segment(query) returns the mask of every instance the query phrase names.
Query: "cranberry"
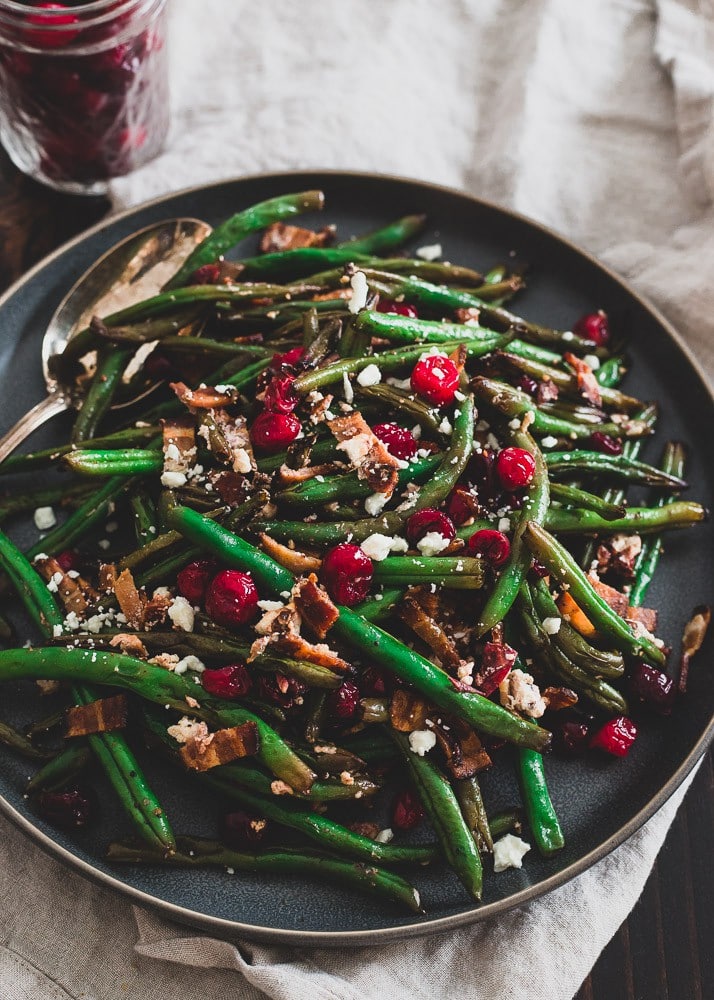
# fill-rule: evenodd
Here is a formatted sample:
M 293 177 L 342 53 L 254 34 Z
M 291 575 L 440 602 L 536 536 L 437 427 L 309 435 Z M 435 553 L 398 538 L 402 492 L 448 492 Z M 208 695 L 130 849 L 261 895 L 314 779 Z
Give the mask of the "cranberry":
M 539 385 L 538 381 L 526 374 L 522 374 L 518 379 L 516 384 L 519 389 L 531 396 L 535 397 L 538 391 Z
M 299 363 L 302 359 L 305 353 L 305 349 L 301 345 L 281 354 L 277 353 L 273 355 L 271 363 L 271 368 L 278 371 L 285 366 L 291 367 Z
M 465 486 L 457 486 L 448 497 L 446 507 L 448 515 L 456 526 L 460 526 L 465 524 L 477 514 L 479 510 L 479 504 L 478 497 L 475 491 Z
M 500 531 L 493 529 L 480 529 L 471 536 L 468 541 L 469 554 L 483 556 L 493 568 L 497 568 L 504 564 L 509 558 L 511 547 L 509 539 Z
M 409 318 L 418 318 L 418 311 L 414 306 L 404 302 L 398 302 L 392 299 L 386 298 L 380 298 L 376 307 L 376 310 L 381 313 L 390 313 L 395 314 Z
M 301 429 L 301 424 L 299 419 L 291 413 L 273 413 L 266 410 L 258 415 L 250 430 L 250 438 L 253 445 L 257 450 L 267 454 L 275 453 L 280 451 L 297 438 Z
M 27 23 L 39 26 L 26 29 L 27 39 L 30 44 L 39 48 L 56 48 L 65 46 L 75 39 L 80 32 L 76 30 L 70 30 L 63 27 L 62 30 L 54 30 L 60 26 L 78 25 L 78 18 L 66 4 L 47 2 L 43 2 L 35 5 L 35 10 L 51 12 L 46 15 L 41 13 L 27 15 Z
M 596 430 L 590 435 L 589 442 L 590 446 L 595 450 L 614 456 L 622 454 L 623 448 L 623 443 L 621 439 Z
M 375 435 L 387 448 L 393 457 L 405 461 L 411 459 L 416 453 L 418 449 L 417 443 L 411 432 L 395 423 L 382 423 L 374 426 L 373 431 Z
M 221 272 L 220 264 L 214 263 L 204 265 L 198 268 L 190 277 L 188 284 L 193 285 L 214 285 L 219 283 Z
M 504 490 L 509 491 L 514 491 L 529 485 L 535 473 L 535 461 L 532 455 L 524 449 L 515 447 L 507 447 L 498 454 L 495 467 L 498 478 Z
M 92 810 L 90 797 L 83 791 L 75 788 L 58 791 L 42 790 L 36 799 L 39 812 L 43 817 L 56 826 L 66 829 L 74 829 L 86 826 L 91 817 Z
M 61 569 L 66 573 L 70 571 L 78 571 L 81 564 L 81 558 L 80 553 L 72 549 L 68 549 L 59 553 L 55 558 Z
M 455 363 L 443 355 L 436 354 L 426 356 L 416 363 L 411 375 L 411 387 L 415 393 L 435 406 L 447 405 L 453 401 L 459 386 L 459 372 Z
M 607 315 L 604 311 L 600 310 L 598 312 L 584 315 L 577 321 L 573 327 L 573 332 L 585 339 L 592 341 L 598 346 L 604 346 L 610 341 L 610 332 L 609 323 Z
M 590 748 L 599 749 L 616 756 L 626 756 L 637 736 L 637 729 L 633 721 L 624 716 L 618 716 L 605 723 L 592 737 L 590 741 Z
M 553 748 L 559 753 L 565 756 L 574 756 L 581 755 L 587 747 L 590 734 L 589 724 L 585 721 L 568 720 L 559 723 L 553 732 Z
M 215 669 L 205 669 L 201 675 L 201 684 L 208 693 L 220 698 L 229 699 L 239 698 L 248 693 L 252 686 L 252 680 L 245 666 L 241 663 L 234 663 Z
M 270 701 L 285 709 L 289 709 L 302 702 L 303 696 L 307 690 L 306 685 L 294 678 L 278 673 L 271 676 L 261 676 L 258 681 L 258 687 L 261 695 L 265 700 Z
M 411 789 L 406 789 L 397 795 L 392 807 L 392 826 L 401 830 L 408 830 L 414 828 L 424 817 L 425 813 L 420 801 Z
M 265 409 L 275 413 L 284 414 L 291 414 L 299 402 L 299 398 L 293 387 L 295 379 L 294 375 L 285 375 L 272 378 L 265 390 L 264 401 Z
M 675 682 L 662 671 L 638 660 L 633 666 L 629 675 L 629 688 L 633 699 L 645 704 L 658 713 L 664 715 L 671 715 L 676 692 Z
M 177 574 L 177 587 L 180 594 L 193 604 L 200 604 L 203 600 L 209 580 L 216 570 L 216 565 L 212 560 L 206 559 L 191 561 Z
M 486 696 L 490 696 L 507 676 L 517 661 L 517 651 L 503 642 L 487 642 L 484 646 L 481 663 L 476 684 L 480 692 Z
M 537 560 L 533 559 L 529 572 L 536 578 L 541 579 L 549 575 L 547 567 Z
M 440 535 L 449 542 L 455 538 L 456 533 L 454 523 L 447 515 L 433 508 L 426 508 L 410 516 L 406 525 L 406 532 L 409 543 L 414 546 L 429 533 L 435 533 Z
M 365 599 L 368 594 L 373 575 L 373 562 L 358 545 L 347 543 L 341 543 L 327 552 L 322 562 L 322 577 L 329 594 L 336 602 L 351 607 Z
M 246 624 L 254 618 L 257 612 L 258 593 L 251 575 L 234 569 L 225 569 L 216 574 L 208 585 L 205 596 L 205 607 L 207 613 L 217 624 L 230 627 Z
M 359 706 L 360 694 L 359 688 L 352 681 L 344 681 L 340 687 L 334 691 L 330 693 L 328 700 L 328 713 L 340 719 L 350 719 L 355 715 Z
M 223 817 L 222 828 L 222 840 L 229 847 L 239 850 L 260 843 L 264 837 L 267 825 L 265 820 L 249 814 L 242 810 L 238 810 L 227 814 Z
M 386 684 L 384 676 L 376 667 L 367 667 L 362 673 L 360 679 L 360 684 L 361 690 L 365 696 L 372 697 L 384 695 L 386 692 Z

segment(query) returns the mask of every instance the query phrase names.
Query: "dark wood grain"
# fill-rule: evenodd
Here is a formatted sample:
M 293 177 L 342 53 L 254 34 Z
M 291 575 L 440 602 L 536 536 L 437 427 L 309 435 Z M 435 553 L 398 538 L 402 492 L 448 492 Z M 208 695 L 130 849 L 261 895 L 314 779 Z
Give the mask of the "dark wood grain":
M 711 859 L 714 836 L 714 767 L 711 754 L 707 756 L 667 837 L 664 848 L 631 915 L 614 936 L 578 992 L 576 1000 L 712 1000 L 714 996 L 714 866 Z M 109 206 L 105 199 L 72 197 L 46 189 L 19 174 L 0 149 L 0 291 L 5 288 L 51 250 L 100 219 Z

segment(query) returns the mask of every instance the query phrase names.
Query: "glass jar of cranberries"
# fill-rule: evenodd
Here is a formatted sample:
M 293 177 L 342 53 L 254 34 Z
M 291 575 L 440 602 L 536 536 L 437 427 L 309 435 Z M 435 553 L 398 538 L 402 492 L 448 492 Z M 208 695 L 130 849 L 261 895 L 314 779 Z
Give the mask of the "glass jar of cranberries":
M 75 193 L 102 194 L 110 178 L 123 175 L 146 163 L 159 152 L 166 137 L 169 119 L 165 0 L 66 0 L 62 2 L 0 0 L 0 139 L 17 168 L 52 187 Z

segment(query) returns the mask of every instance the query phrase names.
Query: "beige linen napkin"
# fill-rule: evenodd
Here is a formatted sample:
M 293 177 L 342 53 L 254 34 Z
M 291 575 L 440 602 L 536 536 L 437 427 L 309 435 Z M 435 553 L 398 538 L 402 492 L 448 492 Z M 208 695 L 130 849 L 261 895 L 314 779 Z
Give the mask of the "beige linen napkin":
M 714 373 L 710 318 L 714 313 L 714 231 L 711 202 L 714 189 L 714 7 L 711 0 L 420 0 L 343 0 L 339 3 L 230 0 L 172 0 L 174 124 L 167 152 L 146 168 L 113 184 L 114 204 L 126 206 L 186 185 L 252 172 L 300 167 L 334 167 L 391 172 L 454 185 L 534 216 L 599 254 L 665 310 Z M 681 790 L 638 834 L 590 871 L 539 901 L 495 920 L 443 935 L 357 951 L 301 950 L 215 940 L 145 913 L 63 870 L 1 821 L 0 918 L 5 948 L 0 948 L 0 996 L 7 1000 L 45 1000 L 68 997 L 95 1000 L 222 997 L 349 1000 L 368 997 L 568 1000 L 637 899 L 683 794 Z

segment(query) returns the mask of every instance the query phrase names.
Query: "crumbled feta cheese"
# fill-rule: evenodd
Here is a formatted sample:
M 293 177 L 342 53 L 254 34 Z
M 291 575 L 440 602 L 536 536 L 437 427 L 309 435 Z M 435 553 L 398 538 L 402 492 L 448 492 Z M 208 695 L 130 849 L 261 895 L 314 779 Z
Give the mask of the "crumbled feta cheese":
M 386 383 L 396 388 L 407 390 L 411 388 L 411 378 L 400 379 L 395 377 L 389 377 L 386 379 Z
M 358 270 L 350 279 L 350 285 L 352 290 L 350 299 L 348 301 L 348 308 L 351 313 L 356 314 L 366 306 L 368 294 L 368 286 L 365 274 Z
M 440 243 L 430 245 L 426 245 L 416 249 L 415 254 L 421 259 L 427 261 L 434 261 L 438 259 L 442 256 L 442 247 Z
M 181 456 L 178 448 L 175 443 L 169 443 L 165 450 L 165 458 L 172 461 L 178 462 Z
M 64 628 L 73 631 L 77 631 L 80 626 L 80 622 L 76 612 L 70 611 L 64 620 Z
M 152 596 L 153 599 L 167 598 L 171 597 L 171 593 L 168 587 L 164 586 L 161 586 L 154 589 Z
M 529 844 L 513 834 L 508 834 L 495 842 L 493 846 L 494 860 L 494 872 L 498 873 L 510 868 L 522 868 L 522 859 L 531 848 Z
M 557 617 L 545 617 L 542 623 L 544 631 L 549 635 L 556 635 L 560 630 L 562 618 Z
M 447 435 L 451 434 L 453 429 L 451 424 L 447 417 L 444 416 L 438 428 L 438 431 L 443 434 Z
M 373 533 L 364 540 L 361 544 L 362 551 L 372 559 L 376 561 L 381 561 L 388 557 L 391 550 L 393 538 L 380 533 Z
M 499 531 L 503 533 L 507 533 L 511 527 L 511 522 L 510 518 L 506 517 L 499 518 L 497 526 Z
M 516 430 L 520 429 L 521 421 L 519 417 L 515 417 L 509 421 L 508 425 L 510 429 Z
M 53 638 L 57 638 L 61 637 L 63 633 L 63 627 L 59 624 L 55 624 L 53 627 Z
M 574 339 L 574 333 L 571 331 L 564 331 L 562 334 L 562 339 L 566 341 L 570 341 Z
M 345 371 L 343 374 L 343 389 L 346 402 L 351 404 L 354 399 L 354 392 L 348 375 Z
M 188 632 L 192 632 L 194 628 L 194 623 L 195 615 L 193 607 L 185 597 L 177 596 L 173 601 L 168 610 L 168 615 L 174 625 L 178 628 Z
M 541 444 L 542 448 L 550 449 L 555 447 L 558 443 L 558 439 L 552 435 L 548 435 L 541 440 Z
M 364 506 L 367 513 L 371 516 L 377 516 L 382 510 L 390 498 L 390 495 L 386 493 L 374 493 L 365 500 Z
M 277 611 L 282 609 L 285 605 L 281 602 L 269 600 L 260 600 L 256 603 L 260 609 L 264 611 Z
M 181 472 L 163 472 L 160 480 L 162 485 L 169 489 L 178 488 L 186 484 L 187 478 L 185 474 Z
M 392 828 L 386 828 L 381 830 L 380 830 L 375 839 L 376 843 L 386 844 L 392 841 L 394 836 Z
M 196 673 L 201 673 L 206 669 L 204 664 L 197 656 L 190 654 L 176 662 L 174 669 L 174 673 L 179 674 L 184 674 L 188 669 Z
M 179 743 L 184 744 L 197 739 L 205 739 L 208 735 L 208 728 L 205 722 L 183 716 L 177 723 L 167 728 L 167 732 L 171 736 Z
M 547 707 L 538 687 L 534 682 L 533 676 L 519 669 L 513 669 L 499 685 L 499 698 L 502 706 L 510 710 L 515 711 L 534 718 L 542 717 Z
M 48 530 L 55 526 L 57 522 L 52 506 L 46 506 L 44 507 L 38 507 L 34 512 L 34 522 L 37 529 L 41 531 Z
M 435 556 L 444 550 L 450 544 L 449 539 L 445 538 L 442 534 L 436 531 L 429 531 L 417 543 L 417 548 L 423 555 L 430 556 Z
M 95 634 L 99 633 L 104 625 L 106 620 L 104 615 L 97 614 L 92 616 L 85 621 L 85 629 L 91 633 Z
M 430 730 L 426 729 L 424 730 L 416 730 L 410 733 L 408 738 L 411 751 L 416 754 L 422 757 L 432 749 L 436 743 L 436 735 Z
M 107 539 L 102 539 L 97 542 L 100 548 L 105 551 L 109 549 L 111 542 Z
M 595 355 L 589 354 L 584 356 L 583 361 L 592 369 L 590 370 L 596 371 L 600 366 L 600 359 Z
M 357 376 L 357 381 L 361 386 L 366 387 L 372 386 L 381 382 L 381 372 L 377 365 L 373 363 L 366 366 Z

